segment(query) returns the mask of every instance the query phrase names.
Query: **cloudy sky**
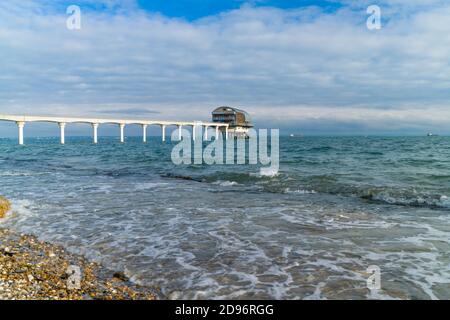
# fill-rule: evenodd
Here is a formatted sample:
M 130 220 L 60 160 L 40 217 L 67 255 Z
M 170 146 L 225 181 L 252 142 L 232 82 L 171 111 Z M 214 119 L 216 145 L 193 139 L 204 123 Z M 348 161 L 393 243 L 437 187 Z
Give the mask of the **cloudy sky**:
M 116 117 L 156 119 L 209 120 L 212 108 L 221 105 L 239 106 L 249 111 L 259 127 L 282 128 L 282 133 L 325 134 L 423 134 L 429 131 L 441 134 L 450 134 L 450 2 L 437 0 L 373 0 L 369 1 L 333 0 L 328 1 L 294 0 L 107 0 L 100 1 L 83 0 L 9 0 L 0 2 L 0 114 L 18 114 Z M 381 7 L 382 25 L 381 30 L 368 30 L 366 8 L 373 3 Z M 78 5 L 81 9 L 81 30 L 69 30 L 66 26 L 68 5 Z M 31 135 L 58 133 L 56 126 L 33 124 L 26 128 Z M 14 125 L 0 123 L 0 136 L 15 135 Z M 67 134 L 83 134 L 87 128 L 72 128 Z

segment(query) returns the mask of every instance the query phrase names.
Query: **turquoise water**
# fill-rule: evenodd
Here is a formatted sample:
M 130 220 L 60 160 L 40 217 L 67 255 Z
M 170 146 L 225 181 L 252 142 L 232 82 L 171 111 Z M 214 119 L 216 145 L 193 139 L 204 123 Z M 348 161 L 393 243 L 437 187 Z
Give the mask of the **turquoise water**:
M 280 138 L 280 171 L 278 175 L 261 176 L 258 166 L 176 166 L 170 161 L 171 143 L 153 137 L 146 145 L 137 138 L 130 138 L 122 145 L 112 138 L 101 138 L 98 145 L 91 144 L 91 138 L 66 138 L 66 145 L 60 146 L 57 138 L 26 139 L 27 146 L 19 147 L 14 140 L 0 139 L 0 193 L 12 200 L 14 211 L 1 225 L 23 232 L 34 234 L 45 240 L 64 245 L 73 252 L 84 254 L 114 269 L 124 270 L 135 282 L 159 286 L 166 297 L 174 299 L 219 298 L 334 299 L 339 298 L 450 299 L 450 141 L 448 137 L 386 138 L 371 137 L 309 138 Z M 381 290 L 371 291 L 366 288 L 366 268 L 375 264 L 381 268 Z

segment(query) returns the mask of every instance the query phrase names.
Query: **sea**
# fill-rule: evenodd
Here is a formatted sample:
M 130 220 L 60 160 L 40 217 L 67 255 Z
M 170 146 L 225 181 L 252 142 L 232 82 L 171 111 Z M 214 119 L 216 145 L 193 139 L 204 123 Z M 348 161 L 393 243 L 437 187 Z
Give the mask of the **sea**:
M 145 145 L 140 137 L 127 137 L 126 143 L 120 144 L 117 137 L 99 137 L 99 144 L 93 145 L 91 137 L 67 137 L 65 145 L 59 145 L 59 138 L 27 138 L 24 146 L 19 146 L 16 139 L 0 139 L 0 194 L 11 200 L 13 209 L 0 226 L 24 233 L 36 235 L 40 239 L 63 246 L 73 253 L 82 254 L 112 270 L 122 270 L 133 282 L 158 288 L 163 299 L 450 299 L 450 137 L 280 137 L 280 166 L 278 172 L 260 171 L 260 165 L 175 165 L 170 158 L 176 142 L 162 142 L 160 137 L 151 137 Z

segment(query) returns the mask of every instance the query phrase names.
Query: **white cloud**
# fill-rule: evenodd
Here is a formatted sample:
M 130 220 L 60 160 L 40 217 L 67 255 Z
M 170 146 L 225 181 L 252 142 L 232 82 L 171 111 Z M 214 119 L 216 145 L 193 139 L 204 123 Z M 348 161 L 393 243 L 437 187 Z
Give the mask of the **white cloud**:
M 450 115 L 445 111 L 450 95 L 450 6 L 438 1 L 420 1 L 422 10 L 411 10 L 405 1 L 381 1 L 389 8 L 387 20 L 380 31 L 370 31 L 365 28 L 366 12 L 350 6 L 332 13 L 324 12 L 317 8 L 285 10 L 244 6 L 240 9 L 191 22 L 148 14 L 137 9 L 130 0 L 126 4 L 127 10 L 103 13 L 83 10 L 81 31 L 70 31 L 65 28 L 65 11 L 48 10 L 36 1 L 2 1 L 0 8 L 0 113 L 20 113 L 86 115 L 104 114 L 109 110 L 149 110 L 158 112 L 154 117 L 188 119 L 193 117 L 206 119 L 214 106 L 225 104 L 243 106 L 253 113 L 256 121 L 263 123 L 279 119 L 279 123 L 301 121 L 308 118 L 320 121 L 352 122 L 382 129 L 393 121 L 405 124 L 441 125 Z M 121 1 L 111 1 L 109 7 L 115 7 Z M 399 4 L 405 12 L 396 11 Z

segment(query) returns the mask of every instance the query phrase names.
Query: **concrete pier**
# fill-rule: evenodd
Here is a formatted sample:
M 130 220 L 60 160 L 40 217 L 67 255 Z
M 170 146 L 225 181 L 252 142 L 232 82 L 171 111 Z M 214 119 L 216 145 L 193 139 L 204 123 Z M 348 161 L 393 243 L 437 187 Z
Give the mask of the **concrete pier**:
M 125 124 L 121 123 L 120 125 L 119 123 L 120 133 L 120 142 L 123 143 L 125 142 L 124 135 Z
M 166 127 L 165 125 L 161 125 L 161 130 L 162 140 L 164 143 L 166 139 L 165 136 Z
M 142 127 L 143 143 L 146 143 L 147 141 L 147 129 L 148 125 L 144 124 L 143 123 Z
M 208 128 L 210 127 L 206 126 L 204 128 L 204 140 L 208 140 Z
M 25 122 L 19 121 L 17 121 L 18 131 L 19 141 L 19 145 L 23 145 L 24 143 L 24 128 Z
M 65 131 L 66 123 L 59 123 L 60 131 L 60 142 L 63 146 L 65 143 Z
M 181 142 L 182 136 L 182 125 L 178 125 L 178 129 L 179 137 L 178 137 Z
M 18 129 L 18 138 L 20 146 L 24 144 L 24 127 L 26 123 L 33 122 L 48 122 L 58 124 L 60 128 L 60 140 L 61 144 L 65 144 L 65 129 L 67 124 L 78 123 L 84 123 L 91 124 L 93 129 L 93 143 L 98 144 L 98 129 L 101 124 L 115 124 L 119 126 L 120 132 L 120 142 L 125 143 L 125 134 L 124 130 L 126 125 L 141 125 L 143 132 L 143 142 L 147 142 L 147 127 L 153 125 L 161 127 L 162 141 L 165 141 L 166 137 L 166 128 L 169 126 L 176 126 L 178 128 L 180 141 L 182 133 L 181 131 L 183 126 L 191 126 L 193 129 L 193 139 L 195 139 L 196 127 L 202 128 L 203 127 L 205 131 L 205 139 L 208 139 L 208 128 L 211 127 L 216 129 L 216 138 L 219 134 L 219 130 L 224 130 L 227 139 L 228 136 L 228 129 L 229 125 L 225 123 L 190 121 L 168 121 L 148 120 L 107 119 L 95 118 L 61 117 L 29 116 L 5 115 L 0 114 L 0 121 L 16 122 Z
M 98 129 L 99 125 L 98 123 L 94 123 L 92 124 L 93 130 L 93 143 L 96 144 L 98 143 Z

